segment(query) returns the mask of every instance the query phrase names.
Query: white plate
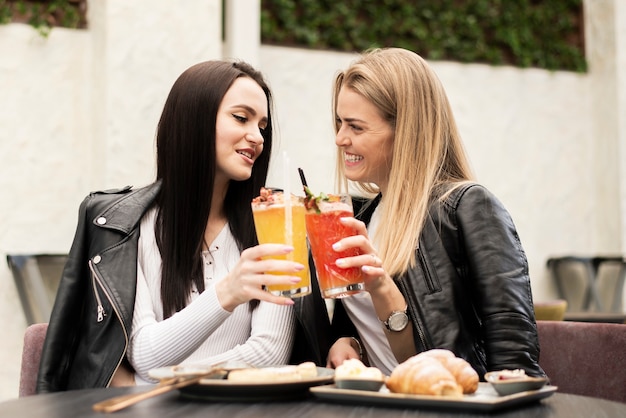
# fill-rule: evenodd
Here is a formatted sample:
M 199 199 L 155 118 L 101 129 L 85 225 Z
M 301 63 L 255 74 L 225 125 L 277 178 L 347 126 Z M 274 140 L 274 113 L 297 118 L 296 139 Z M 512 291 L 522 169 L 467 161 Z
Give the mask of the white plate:
M 233 382 L 226 379 L 203 379 L 198 384 L 180 388 L 181 395 L 187 398 L 215 401 L 240 401 L 251 402 L 292 399 L 306 396 L 310 387 L 332 383 L 334 378 L 334 369 L 317 367 L 317 376 L 300 380 L 275 382 L 256 382 L 252 383 L 240 382 Z M 152 378 L 160 380 L 168 379 L 175 376 L 172 366 L 152 370 L 148 373 Z
M 545 386 L 538 390 L 522 392 L 505 396 L 499 396 L 490 384 L 481 382 L 476 392 L 470 395 L 464 395 L 460 398 L 454 398 L 437 396 L 415 395 L 392 393 L 384 386 L 377 392 L 371 392 L 356 390 L 340 389 L 333 385 L 328 385 L 317 387 L 313 387 L 309 389 L 312 394 L 320 399 L 345 403 L 356 403 L 362 405 L 370 405 L 392 407 L 418 408 L 420 407 L 432 409 L 453 410 L 492 411 L 511 406 L 524 404 L 542 399 L 550 396 L 557 390 L 557 386 Z

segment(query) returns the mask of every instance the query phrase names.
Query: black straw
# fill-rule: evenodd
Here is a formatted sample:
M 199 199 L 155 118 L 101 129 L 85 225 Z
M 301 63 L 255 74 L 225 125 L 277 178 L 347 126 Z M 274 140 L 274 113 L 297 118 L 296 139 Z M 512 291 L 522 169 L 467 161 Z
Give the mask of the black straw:
M 308 186 L 303 170 L 300 168 L 298 168 L 298 170 L 301 180 L 303 187 L 308 187 Z

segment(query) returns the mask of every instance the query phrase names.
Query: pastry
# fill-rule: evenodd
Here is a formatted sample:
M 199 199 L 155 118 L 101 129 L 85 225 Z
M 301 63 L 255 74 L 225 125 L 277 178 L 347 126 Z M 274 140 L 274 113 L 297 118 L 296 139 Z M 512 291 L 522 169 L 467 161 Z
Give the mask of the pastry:
M 413 356 L 395 368 L 386 382 L 386 384 L 390 391 L 397 393 L 457 397 L 462 397 L 463 390 L 449 370 L 440 361 L 433 357 L 425 356 Z
M 313 378 L 317 377 L 317 367 L 315 363 L 311 362 L 306 362 L 299 364 L 296 366 L 296 370 L 299 375 L 300 375 L 302 379 L 306 379 Z
M 479 377 L 477 373 L 466 360 L 456 356 L 452 351 L 444 349 L 433 349 L 417 354 L 416 357 L 423 357 L 427 356 L 432 357 L 440 361 L 452 374 L 455 378 L 458 384 L 462 386 L 464 395 L 473 393 L 478 389 Z
M 359 379 L 376 380 L 384 380 L 384 375 L 378 368 L 365 366 L 359 359 L 348 359 L 335 369 L 335 380 Z
M 477 391 L 479 381 L 479 377 L 477 373 L 468 362 L 461 358 L 457 357 L 447 358 L 442 362 L 447 369 L 452 373 L 458 383 L 463 389 L 463 394 L 471 394 Z
M 317 377 L 317 366 L 312 362 L 306 362 L 298 365 L 290 365 L 277 367 L 247 368 L 233 370 L 229 372 L 227 380 L 234 382 L 259 383 L 281 382 L 290 381 L 299 381 Z

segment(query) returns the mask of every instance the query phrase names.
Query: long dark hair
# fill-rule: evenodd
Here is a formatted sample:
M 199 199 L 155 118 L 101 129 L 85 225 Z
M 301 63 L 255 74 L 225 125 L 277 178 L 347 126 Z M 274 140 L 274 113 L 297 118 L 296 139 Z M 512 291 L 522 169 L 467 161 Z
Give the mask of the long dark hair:
M 257 244 L 250 202 L 265 184 L 272 146 L 271 92 L 261 73 L 246 63 L 240 62 L 208 61 L 189 67 L 175 82 L 166 101 L 158 126 L 156 141 L 157 145 L 157 178 L 162 184 L 156 203 L 158 210 L 155 227 L 157 244 L 162 258 L 162 271 L 161 294 L 164 318 L 169 317 L 186 306 L 194 283 L 199 292 L 204 291 L 203 267 L 201 254 L 205 229 L 209 218 L 216 166 L 216 121 L 218 109 L 225 94 L 238 77 L 249 77 L 258 83 L 265 93 L 268 103 L 268 123 L 262 134 L 264 139 L 263 150 L 253 166 L 251 178 L 244 181 L 231 181 L 226 194 L 224 208 L 230 229 L 240 250 Z

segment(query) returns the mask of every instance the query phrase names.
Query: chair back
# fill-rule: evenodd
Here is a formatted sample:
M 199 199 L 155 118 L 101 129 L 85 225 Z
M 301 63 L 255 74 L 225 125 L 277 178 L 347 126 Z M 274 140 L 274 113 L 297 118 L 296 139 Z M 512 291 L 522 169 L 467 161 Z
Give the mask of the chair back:
M 8 254 L 7 259 L 8 265 L 12 272 L 28 325 L 48 322 L 65 263 L 68 255 L 62 254 Z
M 596 287 L 599 298 L 602 304 L 603 311 L 617 313 L 623 312 L 623 290 L 626 277 L 626 259 L 617 259 L 613 258 L 602 261 L 598 269 L 596 281 Z
M 559 392 L 595 397 L 626 403 L 626 325 L 622 324 L 575 322 L 562 321 L 537 321 L 540 349 L 539 363 L 550 379 L 551 383 L 558 387 Z
M 40 362 L 43 346 L 47 331 L 48 323 L 37 323 L 27 327 L 24 336 L 24 344 L 22 353 L 19 388 L 19 397 L 34 395 L 36 392 L 36 385 Z
M 551 258 L 547 260 L 547 265 L 550 270 L 560 297 L 568 302 L 567 311 L 578 312 L 588 310 L 591 303 L 591 299 L 589 294 L 591 272 L 591 265 L 586 258 L 570 256 L 565 257 Z
M 560 298 L 567 300 L 568 304 L 567 312 L 605 312 L 618 313 L 623 312 L 623 289 L 626 279 L 626 258 L 621 255 L 606 255 L 604 256 L 569 256 L 548 258 L 547 265 L 555 282 Z

